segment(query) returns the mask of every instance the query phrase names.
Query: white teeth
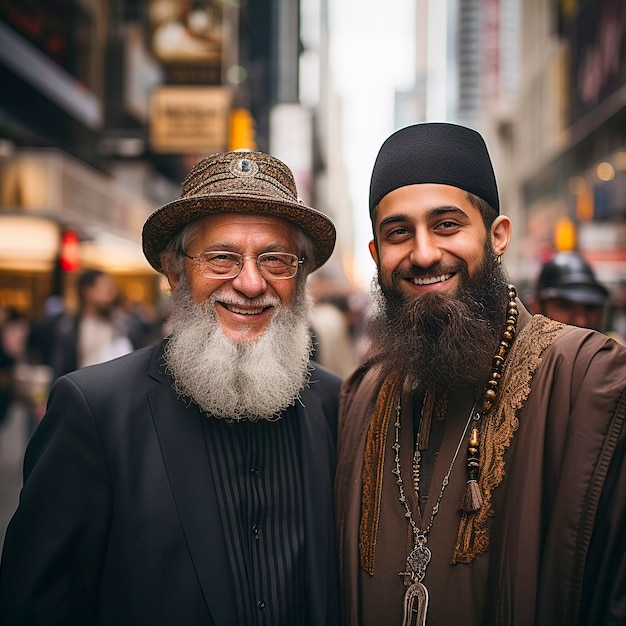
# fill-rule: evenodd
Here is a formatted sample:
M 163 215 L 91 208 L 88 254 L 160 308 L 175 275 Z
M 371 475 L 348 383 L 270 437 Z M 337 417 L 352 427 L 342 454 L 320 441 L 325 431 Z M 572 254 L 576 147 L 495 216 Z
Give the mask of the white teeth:
M 228 310 L 234 313 L 248 315 L 254 315 L 259 314 L 263 312 L 263 308 L 253 309 L 241 309 L 232 305 L 225 305 Z
M 417 277 L 412 279 L 413 283 L 420 286 L 434 284 L 439 282 L 443 282 L 451 278 L 452 274 L 450 273 L 432 277 L 422 278 Z

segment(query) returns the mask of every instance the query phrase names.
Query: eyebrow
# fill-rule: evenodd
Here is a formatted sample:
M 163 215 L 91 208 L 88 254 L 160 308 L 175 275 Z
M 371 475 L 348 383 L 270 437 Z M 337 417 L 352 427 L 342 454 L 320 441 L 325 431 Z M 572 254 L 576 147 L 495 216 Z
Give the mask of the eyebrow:
M 444 206 L 440 207 L 436 207 L 428 210 L 425 216 L 426 219 L 434 219 L 446 215 L 452 214 L 460 216 L 467 217 L 467 213 L 457 206 Z M 411 218 L 406 213 L 399 213 L 401 214 L 392 215 L 382 220 L 378 227 L 380 231 L 384 227 L 397 223 L 410 222 Z
M 223 242 L 217 241 L 208 243 L 204 248 L 204 251 L 228 251 L 237 252 L 239 248 L 238 244 L 231 242 Z M 274 252 L 285 251 L 289 252 L 289 246 L 277 241 L 272 241 L 263 246 L 260 253 L 267 252 Z

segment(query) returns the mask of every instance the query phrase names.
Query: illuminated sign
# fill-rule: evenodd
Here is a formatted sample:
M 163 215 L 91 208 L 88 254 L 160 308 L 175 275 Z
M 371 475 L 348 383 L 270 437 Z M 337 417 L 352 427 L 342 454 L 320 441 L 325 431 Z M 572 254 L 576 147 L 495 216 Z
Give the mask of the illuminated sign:
M 153 92 L 151 100 L 151 113 L 150 136 L 153 151 L 170 153 L 215 152 L 226 150 L 229 142 L 229 128 L 230 110 L 232 94 L 230 89 L 223 87 L 163 86 Z

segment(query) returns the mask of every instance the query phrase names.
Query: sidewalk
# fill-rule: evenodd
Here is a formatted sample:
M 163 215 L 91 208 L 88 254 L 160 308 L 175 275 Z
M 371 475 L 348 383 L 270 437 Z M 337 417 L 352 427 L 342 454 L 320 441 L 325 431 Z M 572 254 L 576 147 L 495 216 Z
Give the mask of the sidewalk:
M 17 506 L 22 482 L 22 464 L 26 441 L 26 413 L 20 405 L 14 404 L 9 411 L 8 415 L 0 427 L 0 546 L 4 541 L 6 528 L 14 511 Z

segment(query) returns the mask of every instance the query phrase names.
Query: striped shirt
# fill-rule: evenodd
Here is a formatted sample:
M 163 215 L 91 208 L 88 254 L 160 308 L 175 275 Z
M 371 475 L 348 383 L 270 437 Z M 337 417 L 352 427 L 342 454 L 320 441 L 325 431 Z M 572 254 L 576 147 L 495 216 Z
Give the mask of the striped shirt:
M 236 592 L 238 623 L 248 626 L 305 626 L 305 578 L 304 513 L 299 428 L 296 412 L 292 406 L 279 421 L 237 422 L 208 418 L 207 423 L 207 444 L 219 499 L 222 519 Z

